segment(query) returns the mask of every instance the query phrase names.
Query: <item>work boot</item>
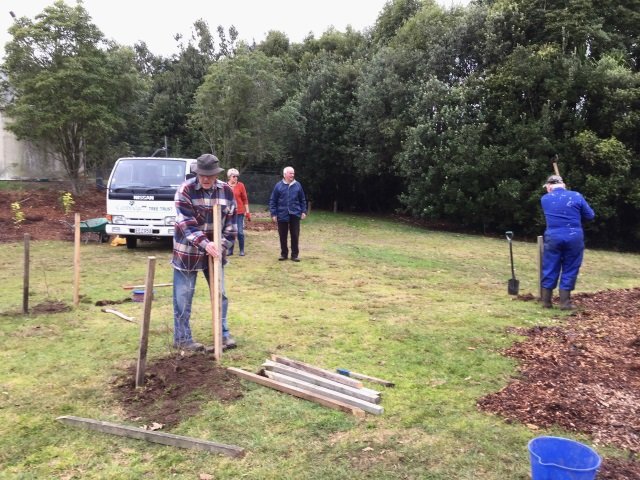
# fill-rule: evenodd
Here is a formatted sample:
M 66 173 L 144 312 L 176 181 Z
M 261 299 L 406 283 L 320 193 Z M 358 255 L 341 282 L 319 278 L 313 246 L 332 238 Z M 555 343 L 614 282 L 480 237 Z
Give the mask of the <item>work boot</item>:
M 543 308 L 552 308 L 552 298 L 553 290 L 551 289 L 546 288 L 542 288 L 541 293 L 541 299 Z
M 563 310 L 574 310 L 576 307 L 571 303 L 571 299 L 570 296 L 571 292 L 568 290 L 564 290 L 560 289 L 559 291 L 560 303 L 560 309 Z
M 223 338 L 223 350 L 236 348 L 237 345 L 235 339 L 232 338 L 234 337 L 229 336 Z
M 192 342 L 174 344 L 174 348 L 181 350 L 188 351 L 202 351 L 204 350 L 204 346 L 203 344 L 191 341 Z

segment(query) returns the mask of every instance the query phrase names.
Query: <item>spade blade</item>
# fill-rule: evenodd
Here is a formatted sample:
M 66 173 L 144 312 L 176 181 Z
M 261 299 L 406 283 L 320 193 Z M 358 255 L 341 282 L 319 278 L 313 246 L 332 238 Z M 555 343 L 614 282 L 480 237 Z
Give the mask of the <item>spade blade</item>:
M 508 280 L 508 294 L 511 295 L 518 295 L 519 289 L 519 280 L 518 280 L 514 278 Z

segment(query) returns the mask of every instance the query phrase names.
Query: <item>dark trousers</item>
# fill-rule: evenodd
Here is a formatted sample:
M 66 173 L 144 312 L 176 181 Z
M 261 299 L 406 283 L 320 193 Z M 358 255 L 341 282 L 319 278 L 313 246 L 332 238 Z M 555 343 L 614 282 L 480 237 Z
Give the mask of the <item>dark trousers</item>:
M 291 258 L 297 258 L 299 254 L 300 217 L 290 215 L 288 222 L 278 221 L 278 228 L 281 250 L 281 256 L 287 258 L 289 251 L 287 243 L 287 236 L 290 232 L 291 240 Z

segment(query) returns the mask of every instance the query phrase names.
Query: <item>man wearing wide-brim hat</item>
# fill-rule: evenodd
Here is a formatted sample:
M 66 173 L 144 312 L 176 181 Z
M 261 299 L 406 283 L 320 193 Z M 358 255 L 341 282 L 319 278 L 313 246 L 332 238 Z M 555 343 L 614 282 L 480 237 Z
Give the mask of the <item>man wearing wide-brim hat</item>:
M 225 170 L 220 167 L 218 158 L 211 154 L 202 154 L 197 160 L 195 171 L 196 176 L 185 181 L 178 189 L 175 196 L 176 218 L 173 246 L 172 265 L 174 269 L 173 288 L 174 324 L 174 347 L 186 350 L 202 350 L 205 346 L 194 341 L 190 325 L 191 308 L 198 272 L 202 271 L 207 281 L 210 282 L 210 273 L 208 269 L 208 255 L 216 258 L 221 257 L 223 268 L 226 263 L 226 250 L 234 243 L 236 235 L 236 206 L 233 192 L 227 184 L 218 180 L 218 175 Z M 224 267 L 221 271 L 223 347 L 232 348 L 236 346 L 236 342 L 230 335 L 227 323 L 228 300 L 224 287 Z M 213 205 L 218 205 L 221 210 L 221 250 L 217 248 L 213 241 Z
M 543 186 L 547 193 L 540 199 L 546 222 L 546 229 L 544 233 L 544 245 L 541 286 L 542 290 L 542 303 L 545 308 L 551 308 L 553 291 L 559 283 L 560 308 L 564 310 L 571 310 L 575 307 L 571 303 L 570 294 L 574 289 L 583 258 L 584 250 L 584 236 L 581 222 L 592 220 L 595 216 L 594 211 L 580 193 L 573 191 L 567 190 L 563 180 L 559 175 L 551 175 Z

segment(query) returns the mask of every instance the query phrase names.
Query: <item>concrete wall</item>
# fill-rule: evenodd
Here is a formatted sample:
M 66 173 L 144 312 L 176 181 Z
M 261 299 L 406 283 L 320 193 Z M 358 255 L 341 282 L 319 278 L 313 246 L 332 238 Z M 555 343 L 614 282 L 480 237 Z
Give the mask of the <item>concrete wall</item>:
M 17 140 L 14 134 L 5 129 L 5 120 L 0 111 L 0 180 L 31 180 L 42 179 L 61 180 L 67 177 L 64 168 L 51 151 L 45 147 L 31 142 Z

